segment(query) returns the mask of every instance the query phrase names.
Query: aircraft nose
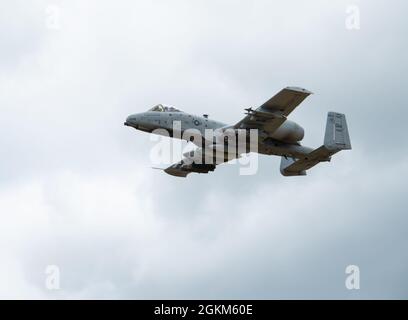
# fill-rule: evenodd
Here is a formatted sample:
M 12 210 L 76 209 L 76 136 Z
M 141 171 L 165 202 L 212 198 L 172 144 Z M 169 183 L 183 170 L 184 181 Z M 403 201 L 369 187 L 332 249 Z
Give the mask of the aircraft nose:
M 125 122 L 124 123 L 125 126 L 130 126 L 130 119 L 131 121 L 130 117 L 131 116 L 127 117 Z
M 131 115 L 127 117 L 125 122 L 124 123 L 125 126 L 133 126 L 137 125 L 137 121 L 138 119 L 137 115 Z

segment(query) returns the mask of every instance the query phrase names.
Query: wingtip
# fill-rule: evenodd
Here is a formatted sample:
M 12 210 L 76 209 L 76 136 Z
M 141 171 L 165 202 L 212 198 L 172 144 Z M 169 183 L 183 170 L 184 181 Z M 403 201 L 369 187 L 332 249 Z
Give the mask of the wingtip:
M 293 86 L 289 86 L 285 88 L 285 89 L 293 91 L 295 91 L 307 94 L 312 94 L 314 93 L 304 88 Z

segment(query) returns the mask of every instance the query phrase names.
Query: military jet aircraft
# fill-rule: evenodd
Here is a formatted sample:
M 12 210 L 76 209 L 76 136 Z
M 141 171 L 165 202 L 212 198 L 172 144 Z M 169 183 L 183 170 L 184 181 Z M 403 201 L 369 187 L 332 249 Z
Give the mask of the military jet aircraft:
M 299 143 L 304 138 L 304 129 L 296 123 L 287 119 L 290 113 L 307 97 L 313 92 L 297 87 L 286 87 L 259 107 L 255 109 L 251 108 L 246 108 L 246 116 L 236 124 L 230 125 L 217 121 L 208 119 L 208 115 L 197 116 L 183 112 L 173 107 L 160 104 L 145 112 L 131 115 L 126 119 L 125 125 L 145 132 L 156 133 L 156 129 L 165 129 L 171 137 L 184 137 L 183 133 L 193 128 L 201 134 L 202 139 L 192 141 L 198 145 L 196 150 L 186 153 L 181 161 L 163 170 L 168 174 L 180 177 L 185 177 L 191 173 L 207 173 L 215 170 L 216 165 L 241 156 L 250 149 L 250 142 L 245 139 L 245 148 L 239 152 L 235 148 L 233 152 L 225 151 L 225 146 L 229 143 L 231 134 L 236 136 L 243 131 L 249 133 L 251 129 L 257 129 L 258 136 L 257 143 L 257 152 L 261 154 L 281 156 L 280 172 L 285 176 L 306 176 L 306 171 L 321 162 L 330 161 L 332 155 L 342 150 L 351 150 L 351 145 L 345 115 L 340 113 L 332 112 L 328 113 L 323 146 L 316 149 L 303 146 Z M 222 149 L 223 159 L 212 163 L 204 162 L 202 158 L 210 153 L 215 161 L 214 150 Z M 212 129 L 219 132 L 208 139 L 205 135 L 205 130 Z M 176 130 L 173 124 L 177 121 L 181 124 Z

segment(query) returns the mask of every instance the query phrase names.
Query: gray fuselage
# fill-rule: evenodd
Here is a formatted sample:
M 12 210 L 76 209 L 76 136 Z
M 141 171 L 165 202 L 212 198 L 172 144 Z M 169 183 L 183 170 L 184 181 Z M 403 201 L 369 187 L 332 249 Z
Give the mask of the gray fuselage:
M 205 116 L 198 116 L 179 111 L 171 112 L 166 112 L 149 111 L 130 115 L 126 120 L 125 125 L 130 126 L 138 130 L 182 139 L 186 130 L 196 129 L 204 138 L 206 129 L 216 130 L 217 129 L 229 129 L 228 125 L 221 122 L 209 119 Z M 303 139 L 304 133 L 303 128 L 294 122 L 287 119 L 276 131 L 271 134 L 268 133 L 267 126 L 258 131 L 258 148 L 257 152 L 262 154 L 284 156 L 290 156 L 298 158 L 302 158 L 314 149 L 302 146 L 298 143 Z M 206 145 L 214 142 L 203 139 Z M 202 146 L 202 141 L 196 145 Z

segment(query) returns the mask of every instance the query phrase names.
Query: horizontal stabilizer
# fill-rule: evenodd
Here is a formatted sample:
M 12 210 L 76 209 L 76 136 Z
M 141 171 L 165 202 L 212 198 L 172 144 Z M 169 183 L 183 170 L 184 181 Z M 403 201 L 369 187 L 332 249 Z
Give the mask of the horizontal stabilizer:
M 280 168 L 281 174 L 285 176 L 302 176 L 306 175 L 306 171 L 304 170 L 286 170 L 295 164 L 297 162 L 295 158 L 289 157 L 284 157 L 284 155 L 281 159 L 281 163 Z
M 321 162 L 327 162 L 331 160 L 331 156 L 342 150 L 347 150 L 351 149 L 351 145 L 346 120 L 345 115 L 343 114 L 332 112 L 328 112 L 324 142 L 324 145 L 314 150 L 301 159 L 296 160 L 296 159 L 288 157 L 282 157 L 281 162 L 281 167 L 280 169 L 283 176 L 291 176 L 306 175 L 306 171 Z

